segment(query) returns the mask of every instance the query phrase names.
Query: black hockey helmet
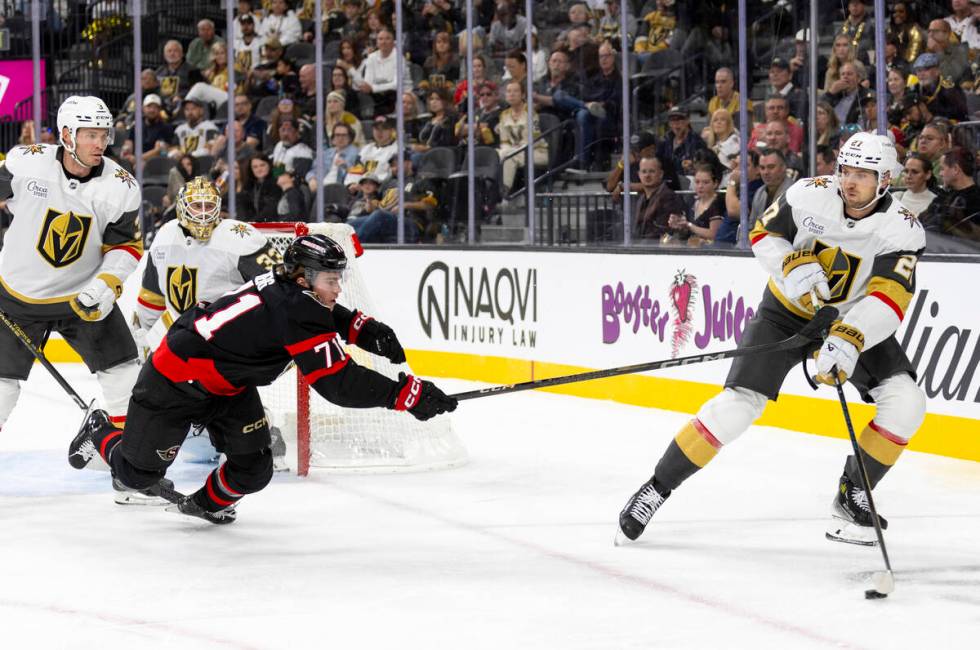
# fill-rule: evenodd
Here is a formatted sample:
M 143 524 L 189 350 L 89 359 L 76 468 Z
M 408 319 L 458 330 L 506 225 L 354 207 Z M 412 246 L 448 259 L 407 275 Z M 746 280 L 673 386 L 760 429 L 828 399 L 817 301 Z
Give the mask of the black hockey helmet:
M 284 269 L 287 274 L 292 275 L 301 267 L 309 272 L 332 271 L 343 273 L 347 267 L 347 257 L 342 246 L 328 236 L 320 234 L 298 236 L 286 249 L 283 260 Z

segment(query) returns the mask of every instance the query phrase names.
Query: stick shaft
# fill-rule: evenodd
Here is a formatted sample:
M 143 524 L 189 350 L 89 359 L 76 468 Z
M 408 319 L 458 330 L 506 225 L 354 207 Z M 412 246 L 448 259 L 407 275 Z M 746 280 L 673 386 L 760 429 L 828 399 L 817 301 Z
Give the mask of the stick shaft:
M 2 311 L 0 311 L 0 319 L 4 324 L 18 339 L 23 345 L 29 349 L 34 356 L 45 368 L 83 411 L 87 411 L 89 406 L 56 369 L 46 357 L 41 350 L 37 348 L 19 325 L 14 322 Z
M 835 384 L 853 451 L 856 457 L 862 483 L 867 496 L 873 524 L 886 569 L 891 573 L 892 570 L 883 535 L 873 498 L 869 479 L 861 450 L 854 431 L 842 385 L 839 379 L 835 377 Z

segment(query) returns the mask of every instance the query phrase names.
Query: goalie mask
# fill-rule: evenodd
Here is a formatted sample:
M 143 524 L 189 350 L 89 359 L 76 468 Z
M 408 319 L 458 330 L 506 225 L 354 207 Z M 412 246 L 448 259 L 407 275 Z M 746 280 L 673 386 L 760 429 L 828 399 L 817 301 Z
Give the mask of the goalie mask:
M 179 191 L 176 198 L 176 209 L 178 223 L 195 238 L 204 242 L 209 240 L 213 231 L 220 222 L 221 196 L 213 183 L 203 176 L 199 176 L 186 183 Z
M 297 237 L 287 248 L 283 257 L 283 264 L 285 272 L 290 276 L 302 269 L 308 284 L 313 285 L 316 274 L 322 271 L 336 272 L 343 275 L 347 267 L 347 257 L 342 246 L 326 235 L 315 234 Z
M 842 166 L 847 166 L 874 171 L 877 176 L 877 184 L 875 197 L 866 205 L 859 209 L 866 209 L 872 205 L 888 192 L 888 183 L 896 174 L 898 166 L 897 154 L 894 144 L 887 137 L 865 132 L 859 132 L 850 137 L 841 149 L 837 159 L 837 175 L 839 181 Z

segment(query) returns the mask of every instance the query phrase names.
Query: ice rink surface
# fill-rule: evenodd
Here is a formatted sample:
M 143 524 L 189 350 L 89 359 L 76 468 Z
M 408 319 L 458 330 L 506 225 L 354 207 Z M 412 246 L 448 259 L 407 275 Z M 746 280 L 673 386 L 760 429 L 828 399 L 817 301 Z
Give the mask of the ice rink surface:
M 980 624 L 980 464 L 908 452 L 876 491 L 876 502 L 890 523 L 886 538 L 896 572 L 897 589 L 887 600 L 865 601 L 869 575 L 883 566 L 879 550 L 827 542 L 824 538 L 830 503 L 849 445 L 847 441 L 755 427 L 670 497 L 638 543 L 618 549 L 612 545 L 619 508 L 651 471 L 677 427 L 690 416 L 557 395 L 524 393 L 470 401 L 454 413 L 454 425 L 471 454 L 469 465 L 448 471 L 415 474 L 278 476 L 264 492 L 244 498 L 236 524 L 222 528 L 157 509 L 115 506 L 107 473 L 71 470 L 65 452 L 82 414 L 38 366 L 0 437 L 0 646 L 7 648 L 258 648 L 597 649 L 632 648 L 976 648 Z M 177 461 L 170 474 L 183 491 L 194 491 L 209 468 Z M 83 395 L 97 395 L 96 384 L 81 367 L 68 365 L 63 372 Z M 455 391 L 472 385 L 443 381 Z

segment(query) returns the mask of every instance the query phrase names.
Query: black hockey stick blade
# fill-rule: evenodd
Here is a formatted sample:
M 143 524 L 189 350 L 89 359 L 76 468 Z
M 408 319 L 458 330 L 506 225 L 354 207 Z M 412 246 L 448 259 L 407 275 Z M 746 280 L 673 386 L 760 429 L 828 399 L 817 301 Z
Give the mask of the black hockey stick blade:
M 832 307 L 823 307 L 815 315 L 798 333 L 782 341 L 773 343 L 724 351 L 624 366 L 514 384 L 496 386 L 450 395 L 458 401 L 579 382 L 695 364 L 710 361 L 722 360 L 762 353 L 790 350 L 800 348 L 822 340 L 833 321 L 837 318 L 838 310 Z

